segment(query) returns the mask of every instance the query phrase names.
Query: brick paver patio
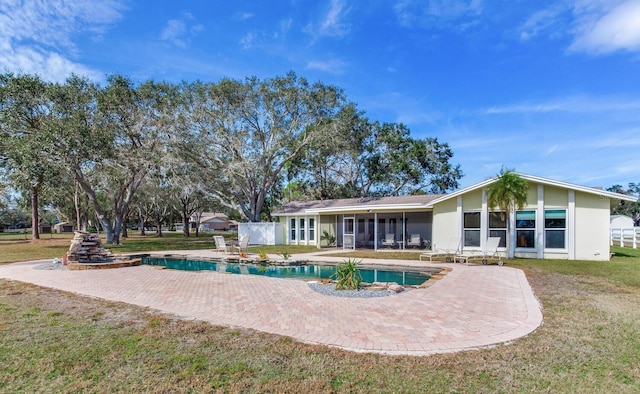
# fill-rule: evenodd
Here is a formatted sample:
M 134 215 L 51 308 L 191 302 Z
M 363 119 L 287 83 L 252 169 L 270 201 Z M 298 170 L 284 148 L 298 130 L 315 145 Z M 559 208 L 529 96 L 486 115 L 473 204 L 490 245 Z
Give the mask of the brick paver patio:
M 303 281 L 246 275 L 234 275 L 215 272 L 196 272 L 161 270 L 148 266 L 98 270 L 71 271 L 65 270 L 35 270 L 41 261 L 0 265 L 0 277 L 109 300 L 118 301 L 152 308 L 186 318 L 193 318 L 224 326 L 248 328 L 291 337 L 304 342 L 338 347 L 346 350 L 392 354 L 423 355 L 479 348 L 515 340 L 534 331 L 542 322 L 541 308 L 521 270 L 509 267 L 444 264 L 453 269 L 445 277 L 426 289 L 415 289 L 387 297 L 363 299 L 326 296 L 315 292 Z M 385 261 L 385 264 L 427 265 L 414 261 Z M 193 250 L 194 254 L 204 255 L 212 252 Z M 366 260 L 363 262 L 380 264 L 380 260 Z M 310 257 L 327 261 L 332 258 Z

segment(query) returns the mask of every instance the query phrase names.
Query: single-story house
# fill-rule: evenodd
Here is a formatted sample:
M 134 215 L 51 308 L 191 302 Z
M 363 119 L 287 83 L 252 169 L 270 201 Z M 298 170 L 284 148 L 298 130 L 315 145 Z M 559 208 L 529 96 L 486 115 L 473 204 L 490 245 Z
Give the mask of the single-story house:
M 489 210 L 486 189 L 498 178 L 492 178 L 449 194 L 443 194 L 361 198 L 298 202 L 291 202 L 272 214 L 283 224 L 285 244 L 329 246 L 327 241 L 335 239 L 334 245 L 345 249 L 368 248 L 376 250 L 390 248 L 405 249 L 414 248 L 447 248 L 452 239 L 459 239 L 462 252 L 481 250 L 489 236 L 501 238 L 499 251 L 506 252 L 506 242 L 510 242 L 509 254 L 513 257 L 582 260 L 608 260 L 610 256 L 609 224 L 611 208 L 622 201 L 635 202 L 635 197 L 524 174 L 518 174 L 528 182 L 529 192 L 526 206 L 503 220 L 500 214 Z M 420 243 L 411 242 L 419 236 Z
M 54 232 L 57 233 L 70 233 L 74 231 L 74 225 L 69 222 L 61 222 L 54 225 Z
M 230 230 L 231 224 L 226 214 L 222 213 L 210 212 L 203 212 L 200 219 L 199 230 L 202 231 L 225 231 Z M 192 216 L 190 219 L 190 228 L 195 230 L 196 222 L 196 217 Z

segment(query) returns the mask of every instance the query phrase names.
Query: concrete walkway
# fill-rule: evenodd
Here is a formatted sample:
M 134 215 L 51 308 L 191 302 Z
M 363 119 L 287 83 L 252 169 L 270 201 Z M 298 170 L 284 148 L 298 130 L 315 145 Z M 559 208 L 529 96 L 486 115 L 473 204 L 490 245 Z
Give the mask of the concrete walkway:
M 533 332 L 542 322 L 541 307 L 521 270 L 508 267 L 449 264 L 432 264 L 410 261 L 364 259 L 363 264 L 451 267 L 452 271 L 428 288 L 410 290 L 393 296 L 364 299 L 326 296 L 313 292 L 304 281 L 245 275 L 234 275 L 215 272 L 197 272 L 162 270 L 147 266 L 112 269 L 75 271 L 33 269 L 43 261 L 19 263 L 0 266 L 0 277 L 108 300 L 119 301 L 155 309 L 185 318 L 192 318 L 223 326 L 248 328 L 294 338 L 307 343 L 327 345 L 352 351 L 410 355 L 424 355 L 480 348 L 514 340 Z M 176 254 L 215 256 L 211 251 L 175 251 Z M 314 255 L 303 255 L 303 259 L 329 261 L 344 260 Z

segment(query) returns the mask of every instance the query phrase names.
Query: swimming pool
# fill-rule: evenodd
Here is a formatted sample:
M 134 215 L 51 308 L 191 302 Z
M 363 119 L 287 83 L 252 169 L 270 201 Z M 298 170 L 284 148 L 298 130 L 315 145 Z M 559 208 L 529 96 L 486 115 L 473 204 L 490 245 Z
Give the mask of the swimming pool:
M 290 265 L 286 266 L 262 264 L 257 264 L 230 262 L 222 260 L 200 260 L 189 258 L 170 256 L 166 257 L 154 256 L 142 257 L 142 265 L 160 266 L 172 269 L 194 271 L 214 271 L 235 274 L 245 274 L 281 278 L 290 278 L 308 280 L 329 279 L 336 271 L 336 265 L 317 263 L 312 263 L 301 265 Z M 375 267 L 361 265 L 360 270 L 363 281 L 368 283 L 379 282 L 394 282 L 407 286 L 419 286 L 429 279 L 436 271 L 421 270 L 420 271 L 390 267 Z

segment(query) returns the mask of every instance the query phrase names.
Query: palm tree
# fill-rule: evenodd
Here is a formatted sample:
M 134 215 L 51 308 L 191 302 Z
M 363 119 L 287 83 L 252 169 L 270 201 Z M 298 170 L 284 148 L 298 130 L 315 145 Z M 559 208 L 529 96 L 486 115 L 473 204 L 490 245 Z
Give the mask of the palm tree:
M 507 258 L 511 257 L 509 252 L 509 235 L 510 231 L 508 218 L 513 211 L 523 209 L 527 202 L 528 188 L 527 182 L 518 174 L 514 170 L 502 168 L 495 182 L 488 186 L 487 191 L 487 205 L 494 215 L 496 206 L 500 212 L 501 219 L 507 222 L 506 244 L 507 254 Z

